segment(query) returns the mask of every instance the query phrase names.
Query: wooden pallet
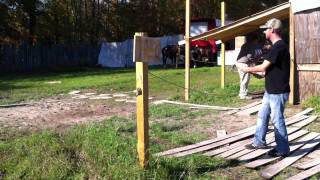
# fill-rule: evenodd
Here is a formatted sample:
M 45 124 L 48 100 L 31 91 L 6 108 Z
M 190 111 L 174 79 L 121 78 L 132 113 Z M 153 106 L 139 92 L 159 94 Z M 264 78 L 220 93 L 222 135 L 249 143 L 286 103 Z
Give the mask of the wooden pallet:
M 245 148 L 245 145 L 252 142 L 251 138 L 255 131 L 255 126 L 250 127 L 240 131 L 221 137 L 216 138 L 191 145 L 177 148 L 166 151 L 156 154 L 158 156 L 181 157 L 197 153 L 200 153 L 206 156 L 216 156 L 231 159 L 236 159 L 249 162 L 243 165 L 248 168 L 255 168 L 277 161 L 277 162 L 268 166 L 261 171 L 261 176 L 265 178 L 271 178 L 287 167 L 290 166 L 310 152 L 320 143 L 320 134 L 303 130 L 302 128 L 317 119 L 317 116 L 306 116 L 306 114 L 312 111 L 312 109 L 307 109 L 291 117 L 286 120 L 288 135 L 288 139 L 290 143 L 290 152 L 289 156 L 285 158 L 279 157 L 271 157 L 266 154 L 276 146 L 274 139 L 274 134 L 271 127 L 266 137 L 268 148 L 264 149 L 250 150 Z M 308 177 L 320 172 L 320 156 L 316 159 L 307 161 L 303 163 L 296 164 L 295 166 L 301 169 L 309 169 L 294 176 L 290 179 L 298 179 L 302 177 Z M 317 155 L 320 153 L 320 147 L 317 151 L 316 149 Z
M 319 173 L 320 171 L 320 164 L 316 166 L 314 166 L 314 167 L 300 173 L 287 179 L 288 180 L 302 180 L 310 177 Z
M 281 158 L 279 157 L 272 157 L 268 155 L 264 155 L 258 159 L 248 163 L 244 165 L 245 167 L 250 168 L 256 168 L 266 164 L 270 163 L 279 159 Z M 309 133 L 309 134 L 300 139 L 294 143 L 290 144 L 290 153 L 294 152 L 296 150 L 302 146 L 315 138 L 320 135 L 317 133 Z M 259 151 L 261 151 L 260 149 Z
M 155 156 L 167 156 L 180 157 L 196 153 L 198 153 L 211 150 L 218 147 L 236 142 L 250 137 L 255 133 L 255 126 L 251 126 L 251 127 L 245 129 L 237 132 L 232 133 L 223 137 L 219 137 L 217 138 L 211 139 L 194 144 L 186 146 L 176 148 L 162 152 L 155 154 Z M 293 116 L 287 119 L 286 124 L 289 125 L 299 122 L 307 118 L 307 116 L 304 116 L 304 113 L 308 113 L 311 111 L 303 111 L 303 113 L 300 113 L 299 116 Z
M 320 138 L 318 135 L 316 138 L 310 141 L 303 146 L 297 150 L 295 151 L 287 157 L 276 163 L 269 166 L 262 170 L 261 175 L 262 177 L 267 178 L 271 178 L 276 175 L 284 169 L 303 157 L 304 156 L 311 151 L 312 151 L 312 149 L 320 143 Z
M 252 103 L 251 103 L 245 106 L 239 108 L 239 109 L 228 111 L 224 114 L 226 115 L 231 115 L 237 113 L 237 112 L 245 110 L 258 105 L 262 103 L 262 101 L 257 101 Z

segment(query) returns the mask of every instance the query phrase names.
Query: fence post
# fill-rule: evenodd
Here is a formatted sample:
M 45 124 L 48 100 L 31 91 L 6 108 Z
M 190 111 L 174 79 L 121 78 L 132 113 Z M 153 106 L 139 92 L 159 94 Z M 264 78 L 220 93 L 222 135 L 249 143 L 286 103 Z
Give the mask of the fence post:
M 185 31 L 185 92 L 185 101 L 189 101 L 190 93 L 190 0 L 186 0 L 186 10 Z
M 135 33 L 134 44 L 134 57 L 136 68 L 136 88 L 137 102 L 136 106 L 137 130 L 137 148 L 140 166 L 144 168 L 148 165 L 149 157 L 149 137 L 148 108 L 148 64 L 147 62 L 143 62 L 142 59 L 137 59 L 135 58 L 140 55 L 135 54 L 137 53 L 141 53 L 142 50 L 137 50 L 138 43 L 140 43 L 137 39 L 136 37 L 142 36 L 146 36 L 146 34 L 144 33 Z
M 224 88 L 225 86 L 225 44 L 223 40 L 221 43 L 221 50 L 220 54 L 221 62 L 221 88 Z M 221 3 L 221 26 L 222 28 L 225 24 L 225 3 L 223 0 Z

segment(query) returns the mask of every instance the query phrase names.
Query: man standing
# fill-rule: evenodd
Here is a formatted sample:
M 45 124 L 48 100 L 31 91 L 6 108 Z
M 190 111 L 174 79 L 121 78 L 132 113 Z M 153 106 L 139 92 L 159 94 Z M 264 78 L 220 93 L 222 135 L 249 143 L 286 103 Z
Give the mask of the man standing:
M 239 99 L 252 99 L 252 97 L 248 95 L 248 87 L 250 79 L 250 73 L 241 71 L 241 68 L 250 66 L 253 63 L 262 55 L 262 46 L 259 42 L 258 37 L 256 34 L 252 34 L 246 37 L 247 41 L 247 42 L 242 45 L 240 51 L 240 52 L 237 58 L 236 64 L 235 64 L 238 69 L 238 70 L 240 81 Z
M 265 78 L 265 93 L 262 102 L 262 107 L 259 112 L 258 116 L 255 136 L 252 144 L 245 146 L 249 149 L 257 149 L 266 147 L 266 134 L 268 130 L 268 126 L 269 118 L 271 118 L 274 128 L 276 147 L 274 150 L 269 152 L 269 155 L 274 156 L 286 156 L 290 152 L 286 126 L 283 113 L 284 113 L 285 104 L 288 99 L 290 88 L 289 84 L 290 68 L 290 56 L 288 47 L 282 39 L 281 34 L 282 24 L 280 20 L 276 19 L 270 19 L 266 24 L 259 27 L 264 30 L 265 38 L 273 43 L 269 53 L 265 55 L 263 63 L 260 65 L 252 67 L 248 67 L 242 68 L 242 71 L 255 73 L 256 72 L 261 72 L 266 71 Z

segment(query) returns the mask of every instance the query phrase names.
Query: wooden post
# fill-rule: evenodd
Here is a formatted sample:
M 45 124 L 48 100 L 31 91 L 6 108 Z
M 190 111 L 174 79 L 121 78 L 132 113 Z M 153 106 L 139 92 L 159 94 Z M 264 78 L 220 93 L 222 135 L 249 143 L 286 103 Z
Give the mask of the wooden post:
M 148 63 L 146 62 L 139 62 L 143 60 L 136 60 L 136 81 L 137 101 L 136 106 L 137 112 L 136 116 L 137 120 L 137 137 L 138 141 L 137 144 L 137 148 L 139 159 L 140 166 L 144 168 L 148 165 L 149 155 L 149 137 L 148 108 Z M 136 33 L 135 36 L 145 36 L 145 34 L 143 33 Z M 134 43 L 134 48 L 137 48 L 136 41 Z
M 186 15 L 185 28 L 185 101 L 189 101 L 190 83 L 190 0 L 186 0 L 186 12 L 185 17 Z
M 295 42 L 294 25 L 294 15 L 292 11 L 292 5 L 290 5 L 290 15 L 289 30 L 290 42 L 289 46 L 290 50 L 290 85 L 291 91 L 289 97 L 289 104 L 295 104 L 295 68 L 295 47 L 294 40 Z
M 220 54 L 221 62 L 221 88 L 224 88 L 225 86 L 225 43 L 221 40 L 222 41 L 221 44 L 221 50 Z M 223 0 L 221 3 L 221 26 L 224 26 L 225 24 L 225 3 Z

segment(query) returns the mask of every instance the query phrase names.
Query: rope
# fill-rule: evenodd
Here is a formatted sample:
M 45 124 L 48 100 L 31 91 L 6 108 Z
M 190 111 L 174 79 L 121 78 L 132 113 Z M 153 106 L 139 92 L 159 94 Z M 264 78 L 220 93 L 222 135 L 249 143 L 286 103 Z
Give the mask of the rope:
M 185 90 L 186 90 L 186 88 L 177 84 L 167 80 L 164 78 L 154 74 L 149 71 L 148 73 L 152 76 L 165 82 L 172 85 L 182 89 Z M 215 93 L 209 93 L 204 91 L 196 90 L 198 89 L 189 88 L 190 90 L 200 93 L 208 95 L 218 96 L 222 97 L 220 96 L 223 96 Z M 229 94 L 230 96 L 234 96 L 238 94 Z

